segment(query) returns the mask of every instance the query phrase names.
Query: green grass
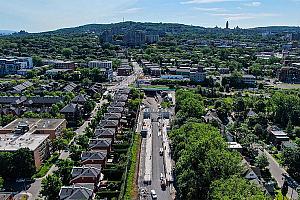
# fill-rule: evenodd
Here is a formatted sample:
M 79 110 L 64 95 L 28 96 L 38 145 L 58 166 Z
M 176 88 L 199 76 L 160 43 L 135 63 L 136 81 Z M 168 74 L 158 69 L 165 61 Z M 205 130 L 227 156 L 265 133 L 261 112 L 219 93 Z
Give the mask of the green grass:
M 277 190 L 277 194 L 275 198 L 275 200 L 289 200 L 289 198 L 285 197 L 284 198 L 281 192 L 281 190 Z
M 48 160 L 44 162 L 44 163 L 37 173 L 33 175 L 32 179 L 37 178 L 41 178 L 45 176 L 52 166 L 57 161 L 59 157 L 59 154 L 58 153 L 54 153 Z
M 137 161 L 138 163 L 138 157 L 137 155 L 139 151 L 141 139 L 139 134 L 135 134 L 134 137 L 134 141 L 131 150 L 130 156 L 130 160 L 131 160 L 127 178 L 126 181 L 126 185 L 124 199 L 129 200 L 133 199 L 138 196 L 137 185 L 135 184 Z

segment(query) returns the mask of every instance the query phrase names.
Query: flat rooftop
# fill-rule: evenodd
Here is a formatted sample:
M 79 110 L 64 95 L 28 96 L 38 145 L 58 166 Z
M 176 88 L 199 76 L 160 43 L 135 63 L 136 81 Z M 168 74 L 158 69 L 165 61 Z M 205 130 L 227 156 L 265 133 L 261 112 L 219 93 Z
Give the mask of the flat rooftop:
M 15 151 L 21 148 L 28 148 L 32 151 L 36 150 L 43 142 L 49 138 L 49 135 L 47 134 L 33 134 L 29 132 L 26 133 L 22 135 L 20 134 L 0 134 L 0 151 Z
M 1 129 L 0 128 L 0 132 L 1 134 L 1 130 L 13 131 L 21 124 L 27 124 L 29 127 L 29 132 L 32 132 L 36 130 L 54 130 L 66 120 L 64 119 L 42 119 L 24 118 L 20 118 L 15 120 Z

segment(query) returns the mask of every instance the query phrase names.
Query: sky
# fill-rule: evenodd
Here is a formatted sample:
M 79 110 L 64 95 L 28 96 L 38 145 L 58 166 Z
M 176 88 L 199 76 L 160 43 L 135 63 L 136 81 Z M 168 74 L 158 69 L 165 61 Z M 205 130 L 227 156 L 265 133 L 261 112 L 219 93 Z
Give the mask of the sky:
M 25 30 L 29 32 L 39 32 L 60 29 L 58 28 L 72 27 L 86 24 L 99 23 L 114 23 L 124 21 L 153 22 L 162 22 L 181 23 L 191 25 L 196 25 L 206 27 L 224 27 L 227 19 L 231 28 L 238 26 L 244 28 L 279 25 L 300 26 L 300 0 L 0 0 L 0 30 L 15 30 L 13 31 Z

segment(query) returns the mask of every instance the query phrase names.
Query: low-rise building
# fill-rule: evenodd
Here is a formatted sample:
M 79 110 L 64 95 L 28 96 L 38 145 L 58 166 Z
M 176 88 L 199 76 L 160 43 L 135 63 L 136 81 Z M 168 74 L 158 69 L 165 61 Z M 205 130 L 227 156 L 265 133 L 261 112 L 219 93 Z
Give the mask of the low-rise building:
M 0 152 L 12 152 L 16 151 L 21 148 L 28 148 L 32 153 L 34 160 L 36 168 L 39 169 L 44 160 L 48 158 L 50 154 L 49 149 L 49 140 L 55 138 L 61 134 L 63 129 L 66 128 L 66 121 L 63 119 L 29 119 L 25 118 L 23 119 L 17 119 L 12 122 L 1 129 L 0 130 Z
M 95 199 L 95 194 L 93 190 L 88 188 L 79 186 L 74 186 L 74 185 L 72 186 L 63 186 L 60 190 L 59 195 L 59 199 L 62 200 L 91 200 Z
M 242 77 L 242 81 L 244 84 L 251 85 L 255 85 L 256 84 L 256 80 L 255 76 L 251 75 L 243 75 Z
M 89 149 L 93 151 L 107 151 L 107 153 L 110 153 L 112 149 L 112 141 L 109 139 L 90 139 L 89 144 Z
M 89 151 L 87 152 L 82 152 L 81 157 L 81 164 L 86 165 L 101 165 L 103 168 L 106 164 L 107 160 L 107 152 L 105 151 Z

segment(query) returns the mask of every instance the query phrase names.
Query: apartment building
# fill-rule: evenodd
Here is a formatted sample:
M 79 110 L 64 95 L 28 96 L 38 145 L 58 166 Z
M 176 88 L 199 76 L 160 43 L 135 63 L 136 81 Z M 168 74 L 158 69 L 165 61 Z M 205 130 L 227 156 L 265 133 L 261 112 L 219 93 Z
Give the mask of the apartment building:
M 110 81 L 112 81 L 113 77 L 113 68 L 112 61 L 91 61 L 88 63 L 88 67 L 93 68 L 99 68 L 103 74 L 104 78 L 105 78 Z
M 25 69 L 32 69 L 33 67 L 33 62 L 31 57 L 7 57 L 5 58 L 0 58 L 0 75 L 12 75 L 17 74 L 18 70 Z

